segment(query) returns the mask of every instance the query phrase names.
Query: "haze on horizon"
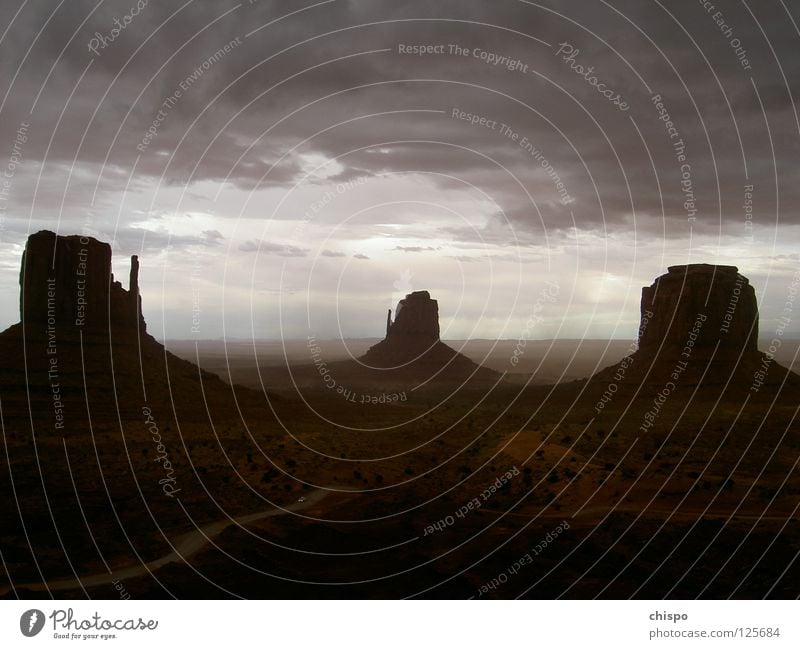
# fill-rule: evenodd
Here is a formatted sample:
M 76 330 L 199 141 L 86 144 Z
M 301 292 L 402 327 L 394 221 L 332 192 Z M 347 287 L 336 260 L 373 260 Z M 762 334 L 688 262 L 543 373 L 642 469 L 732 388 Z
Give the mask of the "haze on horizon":
M 188 4 L 182 9 L 149 3 L 104 48 L 96 44 L 135 3 L 125 0 L 95 4 L 80 0 L 58 8 L 41 0 L 8 10 L 0 21 L 0 72 L 5 90 L 0 101 L 0 162 L 6 175 L 0 209 L 0 327 L 17 322 L 19 261 L 26 237 L 40 229 L 86 234 L 113 244 L 115 275 L 126 282 L 129 254 L 140 255 L 143 307 L 150 331 L 161 339 L 382 337 L 387 309 L 412 290 L 428 290 L 439 303 L 443 339 L 519 339 L 534 311 L 541 316 L 529 338 L 633 339 L 638 325 L 640 290 L 672 265 L 700 262 L 735 265 L 753 284 L 760 301 L 762 334 L 774 329 L 799 263 L 800 189 L 797 164 L 800 127 L 795 102 L 800 61 L 792 52 L 798 19 L 786 6 L 717 2 L 718 9 L 747 56 L 749 71 L 716 20 L 697 3 L 667 8 L 636 2 L 591 3 L 381 2 L 335 1 L 287 8 L 279 2 Z M 621 111 L 575 70 L 579 64 L 624 98 L 629 108 Z M 541 291 L 557 285 L 557 298 L 542 302 Z M 800 327 L 792 322 L 785 335 L 800 337 Z M 427 53 L 408 53 L 417 45 L 434 47 Z

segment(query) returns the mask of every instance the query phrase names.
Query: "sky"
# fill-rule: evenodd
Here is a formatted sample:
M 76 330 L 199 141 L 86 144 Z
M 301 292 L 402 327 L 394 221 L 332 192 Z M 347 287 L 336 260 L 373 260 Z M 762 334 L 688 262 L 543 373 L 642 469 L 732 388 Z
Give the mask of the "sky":
M 800 8 L 784 0 L 719 2 L 458 0 L 432 2 L 387 0 L 270 1 L 8 0 L 0 24 L 0 327 L 18 321 L 18 270 L 27 235 L 43 229 L 91 236 L 112 243 L 116 276 L 127 278 L 130 255 L 139 254 L 143 310 L 150 332 L 160 339 L 381 337 L 387 310 L 411 290 L 427 290 L 439 301 L 442 338 L 634 338 L 642 288 L 672 265 L 691 263 L 735 264 L 754 286 L 761 306 L 761 336 L 769 338 L 800 270 L 800 123 L 796 103 L 800 96 Z M 800 316 L 791 316 L 785 335 L 800 336 Z

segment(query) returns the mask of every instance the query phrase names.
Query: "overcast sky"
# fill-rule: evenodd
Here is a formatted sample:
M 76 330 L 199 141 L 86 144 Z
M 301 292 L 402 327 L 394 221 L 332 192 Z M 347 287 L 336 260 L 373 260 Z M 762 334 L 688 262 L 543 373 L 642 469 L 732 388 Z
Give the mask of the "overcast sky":
M 140 254 L 144 316 L 156 338 L 316 338 L 381 336 L 387 309 L 410 290 L 426 289 L 439 300 L 443 338 L 633 338 L 638 324 L 640 290 L 671 265 L 700 262 L 736 265 L 755 287 L 761 301 L 762 335 L 769 337 L 800 264 L 800 123 L 795 102 L 800 99 L 800 8 L 783 0 L 657 2 L 646 0 L 524 2 L 520 0 L 369 0 L 202 2 L 8 0 L 0 18 L 0 316 L 3 327 L 17 321 L 19 262 L 27 234 L 43 229 L 89 235 L 113 243 L 115 273 L 126 278 L 130 254 Z M 799 316 L 786 331 L 800 336 Z M 531 313 L 545 316 L 525 331 Z

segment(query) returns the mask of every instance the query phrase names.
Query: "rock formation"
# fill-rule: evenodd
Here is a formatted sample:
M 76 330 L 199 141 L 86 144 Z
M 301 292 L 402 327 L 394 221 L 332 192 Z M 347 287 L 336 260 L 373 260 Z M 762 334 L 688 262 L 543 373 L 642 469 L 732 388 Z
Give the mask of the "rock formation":
M 739 274 L 737 267 L 703 264 L 669 266 L 668 273 L 657 278 L 651 286 L 642 288 L 640 329 L 637 350 L 617 364 L 596 374 L 591 380 L 607 385 L 613 393 L 617 386 L 656 383 L 677 389 L 680 385 L 721 385 L 748 388 L 755 394 L 763 383 L 794 382 L 800 378 L 775 362 L 770 356 L 757 351 L 759 317 L 755 293 L 747 278 Z
M 417 291 L 409 294 L 400 301 L 395 312 L 395 319 L 389 328 L 387 334 L 387 339 L 401 341 L 405 344 L 416 345 L 430 345 L 439 340 L 438 301 L 431 299 L 429 291 Z
M 438 301 L 431 299 L 429 291 L 416 291 L 407 295 L 399 303 L 395 312 L 395 320 L 391 321 L 391 309 L 387 318 L 386 336 L 384 340 L 372 347 L 362 359 L 368 365 L 384 368 L 404 365 L 436 350 L 437 344 L 446 347 L 439 340 Z
M 139 259 L 133 257 L 128 291 L 111 276 L 111 246 L 92 238 L 39 232 L 28 238 L 20 271 L 22 321 L 0 333 L 0 399 L 4 444 L 4 467 L 0 481 L 0 518 L 3 522 L 3 538 L 25 538 L 25 545 L 3 555 L 6 567 L 10 559 L 17 566 L 60 564 L 86 568 L 97 560 L 98 542 L 111 557 L 130 545 L 128 530 L 149 538 L 143 527 L 151 520 L 158 529 L 173 529 L 178 522 L 176 501 L 196 503 L 199 489 L 191 489 L 199 466 L 212 461 L 209 454 L 190 450 L 202 435 L 211 440 L 212 423 L 229 422 L 241 425 L 244 416 L 264 430 L 272 426 L 271 412 L 264 406 L 265 394 L 234 388 L 218 378 L 171 354 L 145 330 L 138 287 Z M 23 559 L 22 548 L 30 549 Z
M 689 347 L 692 355 L 708 357 L 716 351 L 716 358 L 757 354 L 758 322 L 758 311 L 755 293 L 747 278 L 739 274 L 737 267 L 703 264 L 669 266 L 668 273 L 657 278 L 651 287 L 643 287 L 641 303 L 642 322 L 646 324 L 639 341 L 639 351 L 648 355 L 679 356 Z
M 132 257 L 129 290 L 125 291 L 120 282 L 115 282 L 111 269 L 111 245 L 86 236 L 60 236 L 48 231 L 41 231 L 30 236 L 23 254 L 20 276 L 20 318 L 27 328 L 49 325 L 60 332 L 78 328 L 89 330 L 104 330 L 110 327 L 145 331 L 145 325 L 141 312 L 138 284 L 138 257 Z
M 481 367 L 440 340 L 438 300 L 432 299 L 428 291 L 416 291 L 406 295 L 398 304 L 393 322 L 389 311 L 385 339 L 372 347 L 358 360 L 367 368 L 384 371 L 379 374 L 383 380 L 399 379 L 403 380 L 462 381 L 470 378 L 493 379 L 497 376 L 496 372 Z
M 61 431 L 85 427 L 90 414 L 95 422 L 117 421 L 118 417 L 140 417 L 143 404 L 155 408 L 160 405 L 171 414 L 173 406 L 189 418 L 204 417 L 206 400 L 221 404 L 220 411 L 234 411 L 232 404 L 225 401 L 231 390 L 218 377 L 201 371 L 195 366 L 172 355 L 146 331 L 138 285 L 139 262 L 136 256 L 131 258 L 130 283 L 127 291 L 111 274 L 111 245 L 86 236 L 58 236 L 51 232 L 41 231 L 29 237 L 23 255 L 20 273 L 20 322 L 0 334 L 0 358 L 3 364 L 0 376 L 0 396 L 6 417 L 27 419 L 31 416 L 44 418 L 47 430 Z M 201 377 L 205 385 L 205 394 L 200 385 Z

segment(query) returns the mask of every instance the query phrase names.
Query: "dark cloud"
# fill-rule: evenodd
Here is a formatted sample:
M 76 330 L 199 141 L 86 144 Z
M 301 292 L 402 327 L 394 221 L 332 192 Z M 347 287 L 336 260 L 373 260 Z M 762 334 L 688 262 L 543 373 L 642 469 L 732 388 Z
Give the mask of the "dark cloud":
M 305 257 L 309 251 L 292 245 L 283 245 L 271 242 L 260 240 L 248 240 L 239 245 L 238 249 L 242 252 L 257 252 L 260 254 L 281 256 L 282 257 Z
M 670 263 L 668 251 L 689 241 L 704 254 L 735 257 L 744 234 L 757 233 L 758 248 L 747 253 L 762 264 L 800 223 L 800 56 L 799 11 L 789 3 L 716 0 L 711 14 L 699 2 L 456 0 L 338 0 L 317 6 L 277 1 L 150 2 L 112 38 L 115 21 L 129 14 L 138 0 L 34 0 L 2 11 L 0 53 L 0 174 L 13 165 L 0 205 L 4 249 L 17 256 L 27 233 L 41 229 L 100 233 L 126 254 L 175 248 L 221 256 L 260 252 L 277 266 L 283 257 L 342 256 L 337 250 L 366 249 L 378 265 L 392 263 L 380 251 L 431 252 L 447 246 L 447 264 L 484 259 L 525 263 L 557 251 L 579 250 L 584 240 L 621 250 L 656 249 L 665 259 L 648 259 L 642 278 Z M 597 90 L 601 82 L 630 106 L 623 112 Z M 628 262 L 604 249 L 591 261 L 621 266 Z M 421 264 L 437 262 L 437 255 L 385 255 Z M 399 46 L 432 45 L 436 54 L 400 53 Z M 268 241 L 262 224 L 280 220 L 274 237 L 291 245 Z M 752 186 L 752 229 L 744 211 L 745 189 Z M 303 228 L 285 229 L 286 221 L 303 221 Z M 108 41 L 91 52 L 92 39 Z
M 423 252 L 434 251 L 438 250 L 438 248 L 429 246 L 396 246 L 393 250 L 397 251 L 415 253 Z
M 101 3 L 74 1 L 55 11 L 44 1 L 26 4 L 0 47 L 4 85 L 9 92 L 3 111 L 0 141 L 9 142 L 18 123 L 30 119 L 33 132 L 25 151 L 32 164 L 44 163 L 49 177 L 63 177 L 74 161 L 96 176 L 84 180 L 111 189 L 135 170 L 134 188 L 144 174 L 174 185 L 205 180 L 226 181 L 244 189 L 290 185 L 303 176 L 298 152 L 313 151 L 341 159 L 340 180 L 386 172 L 428 171 L 443 187 L 466 179 L 486 192 L 523 227 L 572 227 L 597 228 L 625 228 L 633 212 L 684 223 L 691 212 L 684 207 L 681 165 L 650 98 L 660 93 L 686 147 L 698 218 L 710 224 L 733 220 L 743 183 L 758 185 L 760 212 L 774 211 L 776 180 L 784 219 L 795 222 L 800 202 L 797 119 L 792 104 L 800 72 L 796 33 L 784 5 L 717 2 L 727 33 L 699 3 L 666 6 L 629 0 L 578 6 L 572 3 L 408 2 L 335 2 L 281 19 L 290 10 L 280 2 L 234 3 L 150 3 L 96 56 L 87 47 L 93 37 L 111 34 L 115 19 L 130 13 L 133 2 L 120 0 Z M 625 96 L 632 109 L 624 115 L 572 69 L 578 63 Z M 398 43 L 443 45 L 446 53 L 424 56 L 398 54 Z M 520 61 L 528 72 L 512 71 L 471 54 L 480 51 Z M 547 164 L 535 159 L 498 127 L 502 123 L 533 144 Z M 569 211 L 543 166 L 553 169 L 574 201 Z M 494 128 L 451 117 L 454 108 L 497 124 Z M 571 64 L 555 54 L 560 42 L 580 51 Z M 156 119 L 160 121 L 144 151 L 137 150 Z M 471 49 L 468 56 L 450 55 L 450 44 Z M 542 218 L 529 206 L 528 191 L 542 207 Z M 737 55 L 736 44 L 750 66 L 747 71 Z M 28 45 L 44 27 L 26 59 Z

